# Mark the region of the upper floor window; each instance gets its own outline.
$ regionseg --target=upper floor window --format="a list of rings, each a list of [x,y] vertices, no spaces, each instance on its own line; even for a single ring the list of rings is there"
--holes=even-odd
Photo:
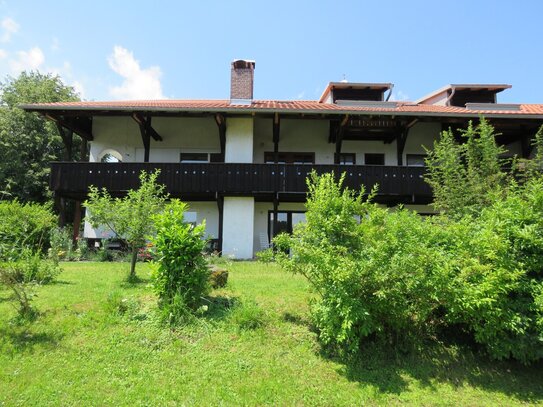
[[[425,154],[407,154],[406,157],[407,165],[410,166],[423,167],[425,166],[425,162],[426,156]]]
[[[284,164],[315,164],[315,153],[309,152],[278,152],[277,155],[277,163]],[[275,163],[275,152],[265,152],[264,157],[265,163]]]
[[[384,165],[385,163],[385,155],[381,153],[368,153],[364,154],[364,164],[367,165]]]
[[[341,153],[338,155],[336,155],[336,163],[340,165],[355,165],[356,163],[356,154],[354,153]]]
[[[122,162],[122,156],[118,151],[111,149],[105,149],[100,155],[100,160],[98,160],[102,163],[118,163]]]
[[[209,154],[207,153],[196,153],[192,152],[190,153],[180,153],[180,162],[183,163],[208,163],[209,161]]]

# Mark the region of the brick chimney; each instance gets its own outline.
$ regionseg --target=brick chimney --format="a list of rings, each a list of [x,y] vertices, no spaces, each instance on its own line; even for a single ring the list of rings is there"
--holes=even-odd
[[[240,105],[249,105],[253,98],[254,73],[255,65],[255,61],[247,60],[234,60],[231,65],[231,84],[230,103]]]

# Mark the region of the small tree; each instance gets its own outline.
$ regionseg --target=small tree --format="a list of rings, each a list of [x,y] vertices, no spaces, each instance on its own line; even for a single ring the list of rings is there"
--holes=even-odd
[[[88,199],[84,204],[88,210],[87,219],[93,227],[105,226],[117,236],[125,240],[131,252],[130,280],[135,277],[135,272],[138,250],[145,246],[147,237],[153,234],[154,229],[153,216],[162,210],[166,198],[165,187],[157,183],[157,178],[159,174],[159,169],[152,173],[148,174],[143,170],[139,177],[141,186],[136,190],[129,190],[125,198],[112,198],[105,188],[101,190],[91,185]]]

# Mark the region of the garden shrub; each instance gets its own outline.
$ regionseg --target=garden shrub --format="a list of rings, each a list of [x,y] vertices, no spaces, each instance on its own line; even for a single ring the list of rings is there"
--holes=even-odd
[[[203,252],[207,242],[204,238],[205,224],[195,226],[184,222],[184,213],[187,208],[186,204],[178,200],[172,200],[166,207],[163,212],[154,216],[156,235],[152,240],[156,259],[153,263],[152,274],[152,282],[154,290],[158,296],[163,318],[172,324],[185,321],[188,314],[197,310],[201,303],[202,299],[209,291],[209,272]]]
[[[529,362],[543,358],[543,327],[541,323],[543,312],[541,297],[543,290],[543,179],[539,177],[528,181],[525,185],[510,188],[505,199],[496,201],[482,210],[477,219],[464,219],[468,233],[464,236],[455,236],[458,243],[456,272],[451,282],[452,295],[447,306],[447,321],[452,324],[460,324],[473,334],[475,340],[485,346],[491,356],[500,359],[512,357],[523,362]]]
[[[362,194],[342,188],[342,180],[337,184],[332,174],[326,174],[320,177],[312,174],[309,184],[309,194],[307,202],[306,223],[298,225],[292,236],[282,235],[273,241],[279,248],[290,252],[290,256],[278,253],[277,257],[280,264],[292,272],[305,275],[318,294],[311,307],[314,324],[319,330],[321,340],[326,344],[334,344],[349,352],[356,351],[364,338],[371,336],[380,338],[388,342],[420,335],[435,328],[434,314],[441,304],[439,297],[445,283],[435,267],[442,259],[441,251],[431,246],[437,230],[421,221],[419,216],[403,209],[394,213],[362,199]]]
[[[0,201],[0,260],[15,260],[20,257],[21,250],[27,249],[33,252],[45,253],[48,247],[50,230],[54,228],[56,219],[49,205],[43,205],[32,203],[21,203],[17,201]]]
[[[435,333],[446,327],[465,332],[484,347],[491,356],[498,359],[511,357],[526,363],[543,358],[543,179],[540,174],[521,185],[506,186],[501,196],[489,201],[476,213],[442,215],[426,218],[404,209],[390,211],[362,199],[362,195],[342,188],[342,180],[338,184],[331,173],[318,177],[314,173],[309,181],[306,223],[298,225],[291,236],[281,235],[273,241],[279,249],[276,256],[282,267],[306,277],[317,293],[311,305],[311,314],[322,343],[350,353],[356,352],[367,338],[377,338],[396,345],[434,337]]]
[[[32,301],[35,295],[34,290],[34,284],[36,283],[30,282],[30,283],[20,279],[20,275],[24,275],[24,271],[20,270],[22,263],[20,262],[11,262],[7,263],[0,263],[0,285],[4,286],[12,292],[12,296],[10,299],[16,304],[17,316],[20,321],[32,321],[38,316],[38,312],[32,305]]]
[[[257,260],[263,263],[270,263],[275,262],[275,254],[273,248],[269,248],[256,252],[256,255]]]

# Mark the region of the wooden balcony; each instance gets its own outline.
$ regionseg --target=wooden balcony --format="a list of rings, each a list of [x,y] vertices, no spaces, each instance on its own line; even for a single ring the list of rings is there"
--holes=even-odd
[[[320,174],[333,171],[338,176],[345,171],[345,186],[358,190],[363,184],[368,192],[375,184],[379,185],[378,201],[417,202],[426,203],[431,200],[431,189],[422,178],[426,169],[419,167],[393,166],[359,166],[275,164],[247,164],[225,163],[188,164],[172,163],[102,163],[54,162],[51,166],[50,189],[61,196],[77,199],[84,199],[90,185],[108,189],[113,196],[123,195],[127,190],[139,187],[138,176],[142,170],[149,172],[160,169],[159,182],[166,185],[167,191],[173,196],[188,200],[211,200],[219,196],[253,196],[258,199],[266,200],[279,194],[280,199],[299,201],[304,201],[307,190],[306,178],[313,169]]]

